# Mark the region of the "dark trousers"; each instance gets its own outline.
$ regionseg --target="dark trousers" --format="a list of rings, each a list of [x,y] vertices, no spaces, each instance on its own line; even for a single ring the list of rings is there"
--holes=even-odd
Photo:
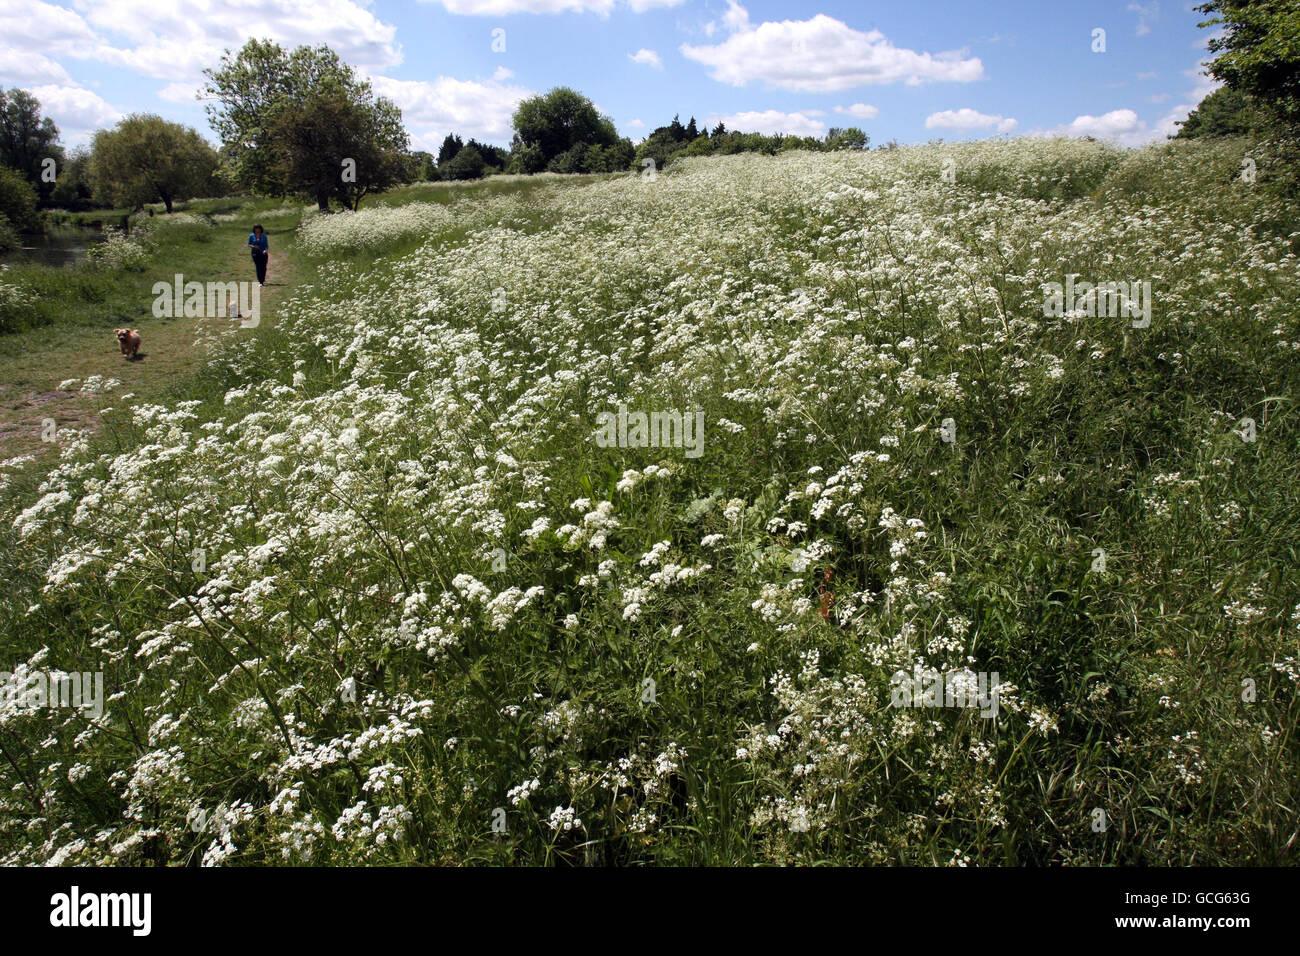
[[[252,256],[256,268],[257,278],[260,284],[264,284],[266,279],[266,273],[269,256],[269,253],[253,251]]]

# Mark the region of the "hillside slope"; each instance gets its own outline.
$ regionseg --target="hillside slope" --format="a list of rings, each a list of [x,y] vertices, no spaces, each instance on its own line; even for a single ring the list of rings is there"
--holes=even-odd
[[[42,489],[4,514],[1,621],[14,666],[105,673],[103,717],[66,708],[0,712],[0,861],[178,863],[1294,863],[1299,586],[1296,576],[1300,290],[1290,212],[1238,177],[1242,144],[1178,144],[1132,154],[1090,142],[1021,141],[885,151],[696,159],[657,176],[391,206],[307,221],[297,239],[320,279],[281,304],[275,335],[235,344],[208,369],[215,396],[170,408],[106,399],[114,445],[69,438]],[[1150,321],[1100,314],[1085,301],[1050,316],[1044,284],[1150,282]],[[996,705],[899,706],[899,671],[930,687],[936,672],[975,693],[1002,682]],[[636,413],[677,415],[657,446],[638,447]]]

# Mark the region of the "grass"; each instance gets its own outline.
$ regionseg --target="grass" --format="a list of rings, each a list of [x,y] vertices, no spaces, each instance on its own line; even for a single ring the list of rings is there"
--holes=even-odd
[[[525,196],[541,190],[547,190],[580,187],[617,174],[586,174],[580,175],[538,174],[529,176],[499,175],[480,180],[441,182],[422,182],[396,188],[365,201],[362,208],[371,208],[375,205],[401,205],[412,202],[431,202],[449,204],[466,197],[507,196]]]

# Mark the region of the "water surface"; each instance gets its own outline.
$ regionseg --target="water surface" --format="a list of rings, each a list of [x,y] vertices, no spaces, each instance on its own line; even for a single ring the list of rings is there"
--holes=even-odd
[[[104,233],[101,228],[62,224],[48,227],[44,234],[25,234],[21,237],[22,247],[0,255],[0,262],[11,264],[17,263],[46,265],[56,267],[70,266],[85,259],[88,248],[95,243],[104,241]]]

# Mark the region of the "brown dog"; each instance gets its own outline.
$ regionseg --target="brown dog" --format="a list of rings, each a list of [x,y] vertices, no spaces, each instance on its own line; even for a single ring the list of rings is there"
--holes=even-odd
[[[128,329],[119,328],[114,330],[121,349],[122,354],[129,359],[135,358],[141,344],[141,337],[138,332]]]

